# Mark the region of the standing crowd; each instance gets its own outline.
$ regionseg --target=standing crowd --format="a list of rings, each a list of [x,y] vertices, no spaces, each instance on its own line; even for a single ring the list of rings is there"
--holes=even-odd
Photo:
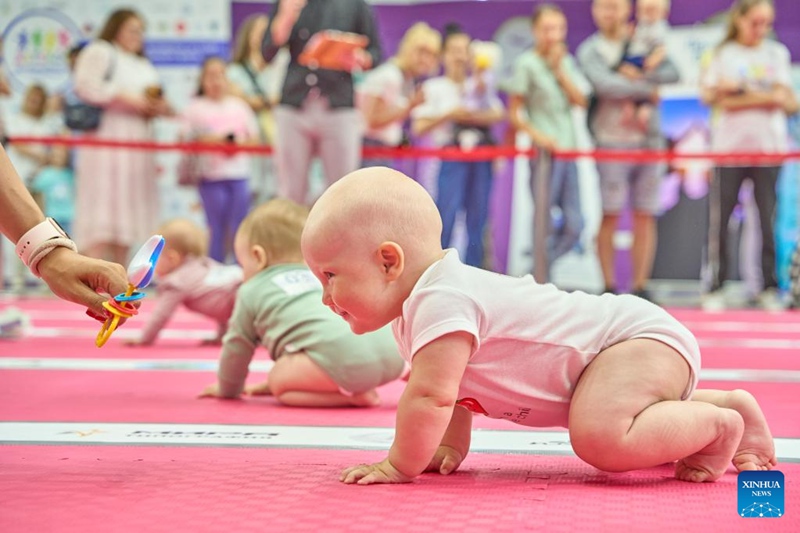
[[[309,184],[313,161],[319,158],[326,187],[358,167],[395,165],[389,157],[361,159],[362,147],[398,147],[410,144],[467,149],[502,144],[504,124],[555,157],[547,162],[548,173],[537,172],[543,158],[531,158],[531,195],[537,194],[537,180],[547,179],[551,211],[546,246],[548,267],[578,245],[585,227],[577,166],[573,159],[558,158],[558,151],[577,148],[572,108],[586,108],[587,126],[596,147],[608,150],[664,149],[659,116],[660,86],[678,81],[678,71],[667,52],[669,0],[621,0],[593,0],[592,13],[597,29],[572,55],[566,46],[567,19],[556,4],[537,4],[531,20],[535,45],[515,59],[510,79],[497,79],[500,61],[498,45],[477,41],[455,22],[439,31],[420,21],[406,30],[395,55],[385,60],[373,12],[365,0],[342,0],[334,6],[322,0],[279,0],[270,13],[252,16],[239,27],[231,58],[208,57],[201,66],[196,93],[181,111],[167,101],[158,73],[144,53],[145,20],[135,10],[121,9],[112,13],[96,39],[70,52],[71,86],[60,95],[48,95],[42,84],[28,87],[19,113],[5,118],[5,135],[59,135],[71,125],[68,112],[78,106],[93,106],[101,111],[97,125],[72,134],[125,141],[154,140],[153,119],[178,120],[181,140],[219,145],[272,145],[272,156],[220,152],[183,155],[180,182],[196,187],[204,210],[209,237],[208,256],[220,263],[235,262],[234,243],[237,229],[253,208],[276,196],[307,206],[315,201]],[[10,143],[7,150],[19,174],[47,212],[66,228],[87,255],[121,263],[158,227],[160,202],[154,153],[140,150],[81,147],[71,154],[62,148]],[[715,151],[787,152],[787,116],[797,112],[798,102],[790,87],[790,58],[786,47],[768,36],[775,14],[772,0],[735,0],[724,40],[710,53],[701,77],[701,98],[713,111],[711,140]],[[660,182],[666,169],[658,162],[597,161],[603,218],[595,241],[606,292],[619,292],[614,239],[624,210],[632,211],[631,292],[644,298],[655,255]],[[712,311],[726,307],[721,287],[728,275],[728,221],[738,201],[740,184],[748,178],[754,182],[762,234],[763,308],[780,309],[775,261],[774,223],[779,166],[733,166],[718,165],[711,178],[707,264],[711,275],[702,305]],[[494,160],[441,161],[429,190],[443,219],[442,246],[450,246],[462,212],[466,231],[465,263],[492,269],[489,225]],[[367,43],[321,67],[303,54],[312,38],[330,30],[362,35]],[[5,283],[20,284],[27,280],[5,250]]]

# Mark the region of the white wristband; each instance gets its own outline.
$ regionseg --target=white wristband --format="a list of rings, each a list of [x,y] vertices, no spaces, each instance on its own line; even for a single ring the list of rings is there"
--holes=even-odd
[[[56,248],[61,247],[65,247],[70,249],[74,252],[77,252],[77,247],[72,240],[63,237],[53,238],[42,243],[35,249],[31,255],[29,267],[30,271],[37,277],[41,278],[41,276],[38,268],[41,261],[51,252]]]
[[[26,232],[19,240],[16,245],[16,253],[27,267],[39,278],[38,267],[39,262],[53,249],[57,247],[67,247],[77,252],[76,245],[55,219],[49,217]]]

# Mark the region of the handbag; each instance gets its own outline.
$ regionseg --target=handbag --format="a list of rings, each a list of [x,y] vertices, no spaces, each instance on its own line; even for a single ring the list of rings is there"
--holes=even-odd
[[[250,79],[254,92],[269,105],[257,113],[257,119],[263,138],[264,144],[271,145],[276,137],[276,125],[274,117],[271,111],[271,106],[269,98],[259,84],[256,75],[249,66],[243,62],[241,64]]]
[[[68,129],[76,131],[91,131],[95,130],[99,127],[103,111],[103,108],[86,102],[75,96],[64,103],[64,123]],[[115,52],[112,52],[111,60],[103,79],[106,82],[110,80],[113,73],[115,58]]]

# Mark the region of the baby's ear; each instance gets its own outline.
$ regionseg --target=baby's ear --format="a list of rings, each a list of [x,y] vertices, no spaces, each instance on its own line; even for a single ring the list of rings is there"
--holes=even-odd
[[[269,255],[265,249],[265,248],[260,245],[252,245],[250,251],[251,255],[255,258],[256,262],[260,269],[264,270],[263,269],[269,266]]]
[[[404,254],[402,248],[396,243],[388,241],[380,245],[378,253],[382,270],[388,280],[393,281],[399,278],[403,271],[404,267]]]

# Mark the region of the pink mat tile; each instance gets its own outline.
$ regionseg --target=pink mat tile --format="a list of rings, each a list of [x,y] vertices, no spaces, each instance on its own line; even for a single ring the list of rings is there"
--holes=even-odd
[[[384,453],[356,451],[178,447],[83,447],[13,446],[0,449],[0,499],[3,503],[0,530],[6,533],[57,531],[61,533],[151,532],[294,531],[387,531],[442,532],[530,531],[567,532],[751,531],[783,533],[800,531],[800,483],[800,464],[780,465],[786,477],[787,515],[778,519],[743,519],[737,515],[736,475],[732,471],[716,483],[694,485],[674,480],[670,466],[623,474],[603,474],[574,457],[472,454],[465,460],[463,471],[449,477],[427,474],[410,485],[346,486],[337,481],[339,470],[354,463],[380,460]]]

